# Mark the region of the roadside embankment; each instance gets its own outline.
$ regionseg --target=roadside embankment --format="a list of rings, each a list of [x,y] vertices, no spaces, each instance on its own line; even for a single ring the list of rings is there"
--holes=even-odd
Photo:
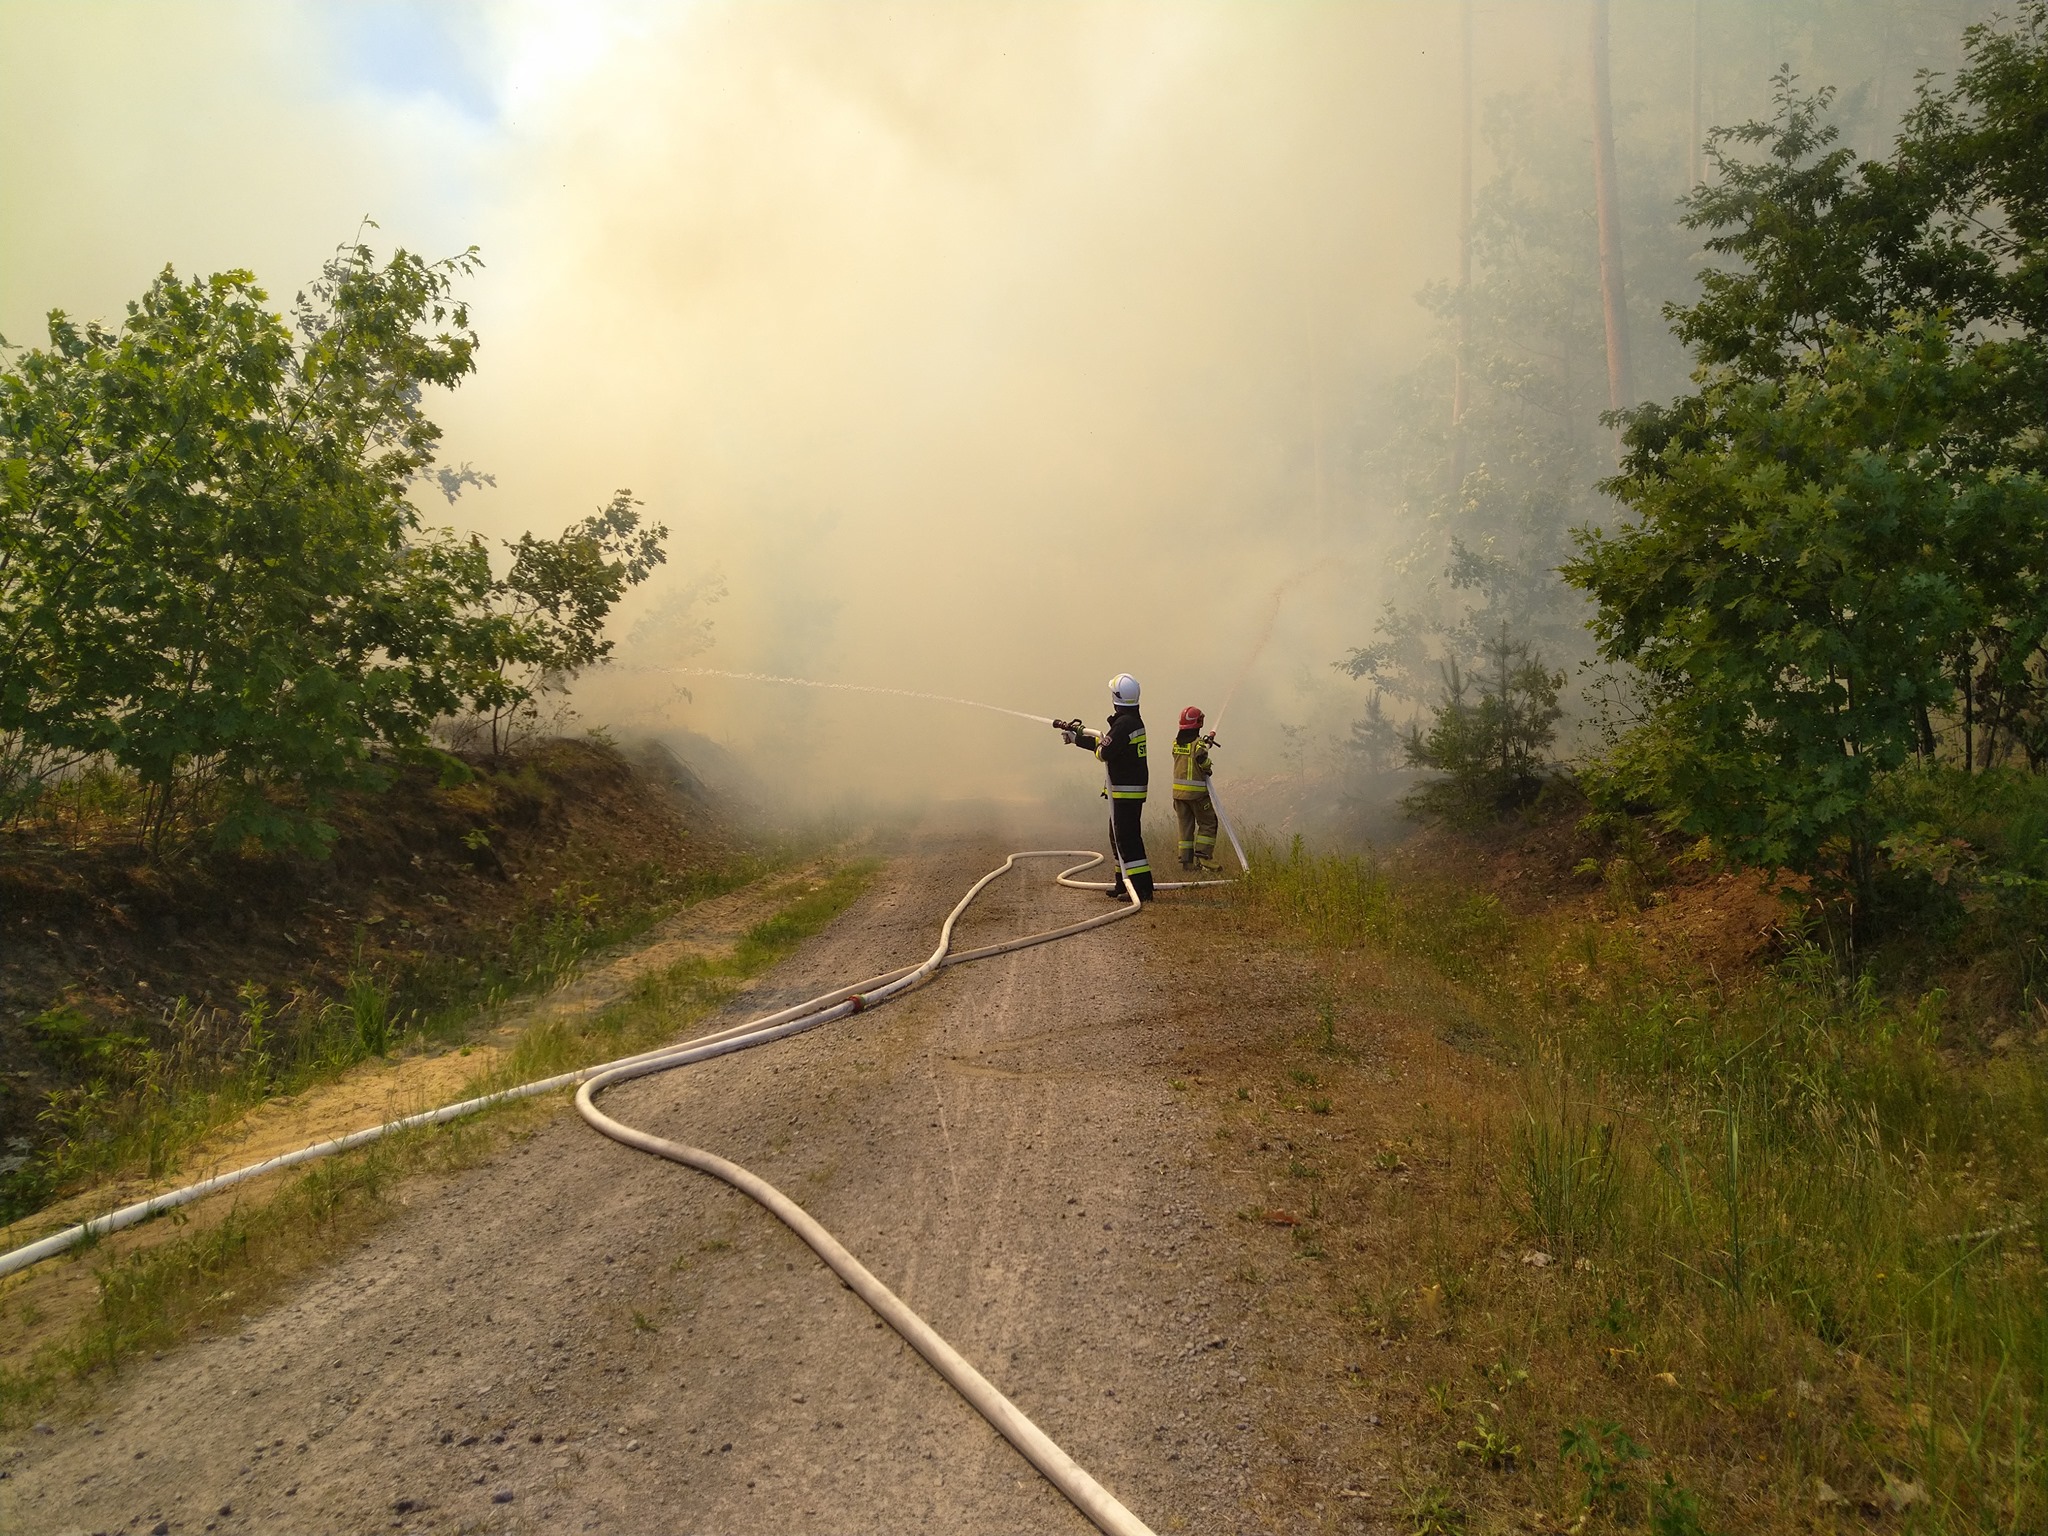
[[[296,1277],[346,1249],[413,1199],[420,1176],[451,1173],[532,1132],[563,1107],[555,1100],[504,1107],[432,1133],[411,1133],[297,1173],[276,1174],[0,1281],[0,1313],[11,1325],[0,1337],[0,1422],[44,1407],[69,1391],[90,1393],[96,1374],[141,1350],[163,1347],[231,1312],[239,1315]],[[693,906],[659,924],[643,941],[598,959],[555,992],[498,1009],[469,1043],[359,1063],[296,1094],[272,1097],[187,1147],[175,1181],[189,1181],[410,1113],[605,1059],[666,1039],[716,1008],[842,910],[872,878],[872,862],[819,859]],[[133,1175],[81,1191],[0,1232],[7,1247],[166,1186]]]
[[[558,985],[590,954],[639,933],[669,911],[760,876],[775,862],[723,819],[685,767],[662,755],[625,755],[596,740],[548,740],[505,762],[405,767],[386,791],[347,796],[328,813],[338,835],[328,857],[197,848],[146,856],[137,847],[121,781],[90,776],[53,788],[32,819],[0,836],[0,1216],[20,1218],[89,1183],[168,1174],[193,1142],[277,1094],[297,1094],[363,1061],[460,1040],[501,1002]]]

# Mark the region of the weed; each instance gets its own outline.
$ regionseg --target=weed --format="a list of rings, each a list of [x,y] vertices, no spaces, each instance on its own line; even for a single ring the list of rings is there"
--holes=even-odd
[[[1844,1441],[1914,1470],[1912,1521],[1927,1532],[2040,1529],[2048,1506],[2048,1460],[2038,1407],[2048,1394],[2048,1272],[2039,1247],[2048,1142],[2039,1135],[2048,1084],[2032,1035],[2048,1022],[2048,1005],[2029,995],[2048,956],[2042,887],[1996,883],[1959,861],[1942,885],[1938,839],[1892,850],[1919,895],[1872,917],[1882,943],[1845,957],[1785,921],[1783,959],[1727,972],[1643,943],[1631,925],[1556,914],[1511,920],[1488,895],[1435,883],[1398,884],[1370,860],[1264,850],[1232,897],[1241,923],[1331,950],[1369,947],[1394,979],[1504,1059],[1538,1063],[1492,1119],[1447,1126],[1447,1150],[1474,1225],[1517,1227],[1565,1264],[1559,1283],[1528,1287],[1511,1251],[1498,1272],[1466,1244],[1462,1260],[1489,1307],[1533,1347],[1544,1384],[1527,1411],[1580,1414],[1573,1477],[1634,1480],[1633,1507],[1614,1515],[1679,1534],[1757,1490],[1758,1466],[1834,1462]],[[1963,837],[1984,868],[2048,875],[2048,778],[2034,783],[1932,786],[1982,825]],[[1663,1433],[1727,1461],[1699,1497],[1656,1488],[1596,1426],[1632,1414],[1647,1389]],[[1760,1395],[1837,1368],[1853,1374],[1853,1406],[1821,1411]],[[1398,1301],[1372,1297],[1336,1273],[1370,1328],[1399,1331]],[[1390,1174],[1401,1155],[1388,1143],[1353,1155]],[[1619,848],[1660,880],[1654,848]]]
[[[1611,1227],[1616,1190],[1613,1125],[1574,1111],[1567,1096],[1562,1096],[1554,1112],[1532,1107],[1516,1130],[1513,1147],[1511,1203],[1527,1231],[1563,1258],[1571,1258],[1602,1242]]]
[[[593,949],[630,937],[679,904],[729,890],[761,876],[768,866],[751,857],[679,880],[652,866],[638,873],[638,891],[605,904],[575,887],[557,888],[544,907],[513,924],[486,955],[419,955],[399,974],[380,977],[362,963],[362,943],[339,1001],[298,994],[279,1001],[251,982],[240,989],[234,1009],[196,1008],[182,998],[130,1029],[108,1031],[74,1009],[58,1008],[30,1023],[38,1053],[64,1076],[83,1082],[51,1092],[38,1118],[53,1134],[40,1150],[0,1178],[0,1223],[35,1212],[61,1192],[125,1170],[160,1176],[173,1170],[185,1147],[277,1092],[296,1092],[397,1047],[404,1037],[454,1041],[475,1027],[481,1014],[516,995],[558,983]]]
[[[1315,1073],[1305,1069],[1291,1069],[1287,1075],[1290,1082],[1305,1089],[1314,1089],[1321,1087],[1321,1078]]]
[[[1696,1495],[1680,1486],[1668,1472],[1660,1483],[1651,1486],[1649,1498],[1648,1527],[1651,1536],[1707,1536]]]
[[[1610,1335],[1621,1336],[1627,1328],[1630,1314],[1626,1300],[1618,1294],[1613,1294],[1608,1297],[1598,1319],[1599,1326]]]
[[[633,1328],[636,1332],[652,1334],[658,1331],[658,1325],[643,1312],[638,1309],[634,1309],[631,1314]]]
[[[1461,1536],[1467,1526],[1464,1511],[1455,1502],[1450,1492],[1433,1484],[1417,1492],[1403,1491],[1408,1501],[1407,1516],[1410,1536]]]
[[[1561,1460],[1578,1471],[1586,1483],[1581,1503],[1588,1512],[1611,1508],[1628,1493],[1630,1467],[1645,1458],[1642,1449],[1618,1425],[1608,1421],[1592,1425],[1583,1419],[1560,1432]]]
[[[1318,1115],[1329,1115],[1332,1111],[1332,1102],[1327,1096],[1311,1096],[1306,1102],[1308,1110],[1312,1113]]]
[[[1531,1378],[1528,1368],[1503,1358],[1485,1366],[1485,1376],[1492,1390],[1503,1396],[1518,1387],[1527,1385]]]
[[[1484,1415],[1477,1415],[1469,1438],[1458,1442],[1456,1448],[1460,1454],[1476,1457],[1487,1470],[1508,1470],[1514,1467],[1522,1453],[1504,1429],[1494,1424]]]
[[[389,993],[376,982],[373,975],[361,968],[359,941],[357,970],[352,971],[343,995],[343,1005],[348,1014],[356,1045],[364,1057],[384,1057],[392,1046]]]
[[[1250,1102],[1252,1095],[1248,1086],[1241,1085],[1236,1088],[1235,1095],[1236,1099],[1241,1102]]]

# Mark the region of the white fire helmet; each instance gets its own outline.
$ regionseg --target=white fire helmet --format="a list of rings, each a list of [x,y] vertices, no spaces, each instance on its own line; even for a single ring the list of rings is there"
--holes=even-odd
[[[1108,684],[1114,704],[1121,707],[1138,705],[1140,697],[1140,685],[1134,677],[1127,673],[1121,673],[1110,680]]]

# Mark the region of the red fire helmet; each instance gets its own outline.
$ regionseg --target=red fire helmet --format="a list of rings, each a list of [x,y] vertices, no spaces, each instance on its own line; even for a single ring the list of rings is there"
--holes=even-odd
[[[1198,729],[1204,722],[1204,713],[1199,707],[1191,705],[1183,709],[1179,718],[1179,728],[1184,729]]]

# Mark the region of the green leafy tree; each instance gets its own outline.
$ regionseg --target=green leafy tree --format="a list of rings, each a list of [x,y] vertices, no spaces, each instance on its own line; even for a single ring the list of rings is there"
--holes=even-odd
[[[556,540],[541,540],[528,533],[507,546],[512,556],[509,572],[493,584],[493,609],[484,668],[472,688],[474,718],[487,734],[494,758],[537,724],[544,695],[562,690],[579,672],[608,658],[615,646],[603,633],[609,612],[628,588],[642,583],[665,558],[662,543],[669,531],[662,525],[642,528],[638,503],[628,490],[619,490],[603,509],[569,528]]]
[[[497,578],[483,542],[425,526],[411,496],[429,486],[450,499],[484,476],[434,463],[440,431],[422,410],[427,387],[454,388],[473,370],[476,338],[452,284],[476,266],[474,252],[433,263],[400,251],[381,266],[361,244],[340,251],[285,320],[246,271],[184,281],[167,268],[115,329],[50,315],[48,346],[14,357],[0,376],[0,767],[13,773],[0,792],[17,807],[44,777],[85,759],[108,760],[134,773],[146,792],[145,838],[156,847],[180,821],[211,821],[222,840],[323,846],[319,804],[339,786],[380,777],[379,755],[424,747],[435,720],[462,710],[517,701],[534,683],[507,666],[567,672],[604,653],[595,634],[619,588],[659,558],[660,529],[640,538],[617,573],[595,549],[632,540],[631,509],[617,504],[558,546],[522,541],[508,578]]]
[[[1965,66],[1948,86],[1925,82],[1889,160],[1861,163],[1834,142],[1825,93],[1805,98],[1782,76],[1776,118],[1715,133],[1716,184],[1694,194],[1689,217],[1736,266],[1705,274],[1699,302],[1667,311],[1701,364],[1693,394],[1626,413],[1627,459],[1608,487],[1638,518],[1612,534],[1584,529],[1566,577],[1596,598],[1601,652],[1647,672],[1654,716],[1614,759],[1619,789],[1666,805],[1675,819],[1749,862],[1792,867],[1867,893],[1883,829],[1871,805],[1877,780],[1915,755],[1929,761],[1959,745],[1965,767],[2002,755],[2048,762],[2048,443],[2040,423],[2048,394],[2048,110],[2048,5],[2033,3],[2015,23],[1968,28]],[[1738,146],[1762,146],[1761,160],[1737,160]]]
[[[148,835],[159,841],[185,789],[210,788],[228,797],[227,835],[290,836],[258,786],[282,782],[313,793],[350,778],[374,740],[417,740],[436,711],[454,704],[447,617],[473,603],[490,575],[478,546],[419,538],[407,489],[430,465],[438,433],[419,408],[424,385],[454,385],[473,368],[475,338],[448,286],[475,258],[429,263],[401,252],[380,269],[360,246],[338,255],[297,309],[296,337],[246,271],[183,282],[167,269],[115,330],[51,315],[48,348],[29,352],[0,377],[0,452],[7,464],[4,557],[9,578],[0,610],[0,729],[75,755],[104,754],[136,773],[149,794]]]

